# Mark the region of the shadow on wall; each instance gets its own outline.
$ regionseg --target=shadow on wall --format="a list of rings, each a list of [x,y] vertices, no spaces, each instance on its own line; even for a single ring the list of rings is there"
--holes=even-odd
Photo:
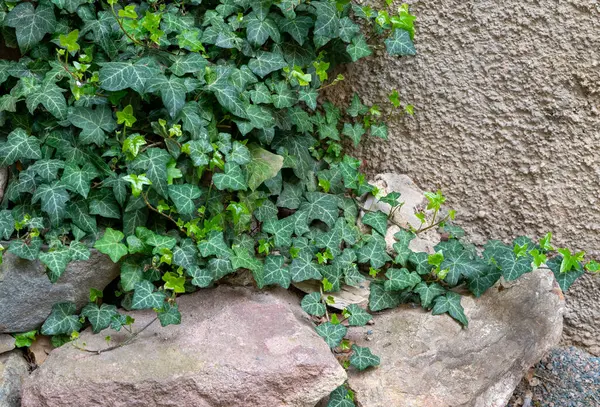
[[[390,141],[373,140],[360,147],[356,154],[363,159],[368,173],[393,172],[406,173],[425,189],[442,189],[449,198],[448,205],[458,210],[458,221],[477,241],[486,238],[511,238],[523,234],[538,238],[548,231],[553,231],[556,243],[600,257],[600,8],[584,0],[523,2],[519,0],[449,1],[414,1],[411,10],[418,18],[416,42],[418,54],[415,58],[389,58],[381,52],[351,67],[344,82],[330,90],[330,98],[348,104],[353,92],[360,93],[366,103],[386,104],[388,94],[395,88],[399,91],[403,102],[415,105],[415,117],[397,117],[390,122]]]

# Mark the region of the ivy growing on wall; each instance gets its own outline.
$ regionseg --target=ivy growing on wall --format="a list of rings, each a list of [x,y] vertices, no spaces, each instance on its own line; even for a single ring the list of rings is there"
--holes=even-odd
[[[303,298],[302,306],[319,323],[316,329],[330,347],[351,347],[344,339],[348,327],[365,325],[372,316],[359,306],[349,306],[340,314],[328,314],[329,293],[370,280],[369,310],[374,313],[412,300],[435,314],[448,314],[466,327],[468,322],[454,287],[464,285],[478,297],[502,277],[510,281],[544,263],[553,270],[563,290],[584,272],[583,254],[560,249],[560,255],[547,259],[552,249],[548,236],[538,244],[523,237],[508,245],[494,240],[486,244],[482,254],[461,242],[462,232],[448,223],[454,215],[438,216],[445,198],[439,193],[428,194],[430,222],[422,212],[422,228],[397,232],[393,258],[386,251],[385,238],[391,215],[363,207],[358,197],[370,195],[396,209],[403,200],[398,193],[383,194],[360,173],[361,162],[344,152],[343,145],[357,145],[367,138],[388,139],[388,130],[378,105],[367,105],[355,94],[348,106],[337,106],[320,97],[321,91],[345,79],[332,68],[373,55],[380,48],[395,56],[414,55],[414,17],[405,5],[395,10],[375,10],[343,0],[193,0],[170,2],[151,0],[136,2],[65,0],[22,2],[0,0],[0,34],[7,46],[20,49],[20,60],[0,59],[0,167],[9,167],[9,180],[0,211],[0,237],[10,241],[6,250],[22,258],[43,262],[53,283],[59,280],[69,262],[87,260],[93,247],[121,264],[119,290],[120,304],[125,310],[154,309],[162,326],[181,322],[176,297],[212,285],[231,273],[250,272],[258,288],[318,280],[322,289]],[[129,329],[133,320],[102,300],[102,292],[92,292],[90,303],[79,314],[72,303],[57,303],[40,332],[66,341],[89,322],[93,331]],[[449,238],[438,245],[434,255],[412,252],[408,245],[417,234],[434,227],[445,228]],[[379,358],[368,349],[352,345],[349,363],[359,371],[379,364]],[[414,107],[401,102],[397,91],[392,91],[387,108],[412,116]],[[352,406],[352,392],[342,387],[332,394],[331,406]],[[366,212],[362,220],[372,231],[362,234],[356,225],[360,210]],[[32,335],[20,336],[25,347]],[[591,262],[587,269],[598,270],[598,264]]]

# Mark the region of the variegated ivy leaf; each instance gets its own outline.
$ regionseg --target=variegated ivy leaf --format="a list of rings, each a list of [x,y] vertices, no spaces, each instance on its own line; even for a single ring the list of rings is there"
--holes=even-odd
[[[43,335],[58,335],[62,334],[69,335],[74,332],[77,332],[81,329],[82,325],[77,315],[75,315],[77,309],[75,304],[68,302],[63,302],[53,305],[51,313],[42,326],[39,332]]]
[[[24,240],[12,240],[8,248],[8,251],[17,256],[23,259],[33,261],[37,259],[42,245],[42,241],[39,237],[35,237],[28,241]]]
[[[44,159],[36,161],[29,169],[37,174],[44,182],[49,183],[57,179],[59,170],[65,168],[65,162],[61,160],[55,159]]]
[[[324,316],[326,311],[326,307],[321,298],[321,294],[318,292],[314,292],[304,296],[301,302],[301,306],[304,311],[311,315],[320,317]]]
[[[272,52],[262,51],[257,51],[256,56],[249,61],[248,66],[253,73],[263,78],[270,73],[282,69],[288,65],[281,54],[276,53]]]
[[[358,34],[354,37],[351,42],[347,47],[346,50],[350,56],[353,62],[354,62],[360,59],[371,55],[372,51],[366,41],[363,35]]]
[[[198,53],[189,53],[184,55],[178,55],[170,56],[173,62],[169,69],[172,73],[178,76],[183,76],[189,73],[203,72],[208,63],[209,62]]]
[[[458,294],[450,291],[443,296],[440,296],[435,299],[435,303],[432,312],[433,315],[439,315],[447,312],[450,316],[459,322],[464,326],[468,326],[468,321],[464,313],[464,310],[460,302],[462,297]]]
[[[307,212],[308,220],[308,224],[314,220],[318,220],[322,221],[330,227],[333,227],[339,216],[339,211],[336,197],[333,195],[317,192],[308,192],[306,195],[307,201],[301,204],[300,210]]]
[[[223,232],[215,231],[211,231],[208,236],[207,239],[198,243],[198,248],[203,258],[204,257],[208,257],[213,255],[219,257],[225,258],[229,258],[232,254],[231,250],[225,242]]]
[[[386,276],[388,279],[384,284],[384,288],[388,291],[396,291],[409,290],[414,288],[417,284],[421,282],[421,278],[418,273],[414,272],[409,272],[406,268],[399,269],[391,268],[386,271]]]
[[[81,169],[78,164],[71,161],[66,163],[61,179],[62,182],[68,190],[76,192],[86,199],[91,187],[91,180],[99,175],[93,164],[85,163]]]
[[[196,246],[192,240],[187,238],[181,241],[178,245],[173,248],[173,257],[172,262],[176,265],[187,269],[197,265],[198,261],[198,250]]]
[[[42,154],[40,148],[40,142],[38,138],[30,136],[21,128],[17,128],[10,133],[6,141],[0,145],[0,167],[6,167],[14,163],[19,160],[30,159],[38,160],[42,158]]]
[[[257,145],[251,144],[249,150],[251,158],[250,162],[246,165],[246,169],[248,176],[247,186],[253,191],[257,189],[263,182],[276,176],[283,166],[283,157],[272,153],[262,148]]]
[[[381,211],[374,212],[368,212],[363,216],[362,221],[363,223],[372,227],[383,236],[385,236],[387,231],[388,219],[388,215]]]
[[[38,187],[32,198],[32,203],[41,202],[41,208],[48,216],[53,226],[57,226],[60,225],[66,214],[66,204],[69,199],[69,195],[64,186],[59,182],[57,181],[51,184],[44,184]]]
[[[52,5],[43,3],[34,8],[34,3],[23,2],[16,5],[6,16],[3,23],[7,26],[15,28],[17,40],[19,47],[23,52],[28,50],[41,41],[45,34],[50,33],[55,29],[56,21],[54,13],[54,9]]]
[[[162,309],[158,311],[157,316],[162,327],[165,327],[169,325],[177,325],[181,323],[181,314],[178,307],[178,304],[176,303],[171,304],[170,302],[165,302]]]
[[[314,27],[314,35],[330,38],[335,38],[339,36],[340,25],[340,21],[337,8],[335,3],[328,0],[322,0],[320,1],[314,1],[310,4],[316,8],[317,14],[316,12],[317,18]]]
[[[265,18],[256,14],[252,14],[247,20],[246,33],[247,39],[253,46],[258,47],[263,46],[270,36],[277,43],[280,39],[280,35],[278,27],[272,19],[267,17]]]
[[[217,280],[235,271],[232,266],[230,259],[213,258],[208,261],[208,269],[212,274],[215,280]]]
[[[414,233],[404,229],[402,229],[393,236],[398,241],[392,245],[396,253],[396,256],[394,262],[403,266],[406,267],[412,252],[409,248],[410,243],[416,236]]]
[[[291,237],[294,231],[294,220],[291,216],[280,220],[278,220],[275,218],[269,219],[265,221],[262,227],[262,231],[269,233],[273,235],[275,247],[279,248],[290,247],[292,243]]]
[[[320,267],[317,263],[313,261],[313,257],[312,253],[308,248],[300,251],[297,257],[293,259],[290,268],[291,277],[293,282],[299,282],[312,279],[321,280],[322,276],[320,271]]]
[[[279,20],[279,28],[282,32],[290,34],[293,39],[298,42],[299,45],[303,45],[307,38],[310,30],[313,26],[314,22],[312,18],[308,16],[297,16],[294,18],[287,18]]]
[[[155,286],[149,281],[143,280],[135,284],[134,293],[131,305],[131,309],[143,309],[162,308],[166,297],[165,293],[161,291],[155,291]]]
[[[365,236],[366,243],[356,251],[359,263],[369,263],[373,268],[378,269],[384,266],[386,262],[390,261],[391,259],[386,252],[386,244],[385,239],[380,235],[374,234]]]
[[[67,116],[67,104],[63,93],[67,90],[58,87],[54,81],[48,79],[43,81],[41,85],[33,92],[27,95],[26,99],[26,103],[28,110],[32,115],[40,104],[50,113],[59,120],[64,120]]]
[[[14,231],[14,225],[15,221],[10,210],[0,210],[0,239],[8,240],[11,236]]]
[[[390,291],[386,291],[383,284],[377,283],[373,283],[370,285],[369,308],[372,312],[380,311],[385,309],[394,308],[400,303],[400,298],[398,294]]]
[[[563,261],[563,255],[559,255],[552,258],[546,263],[553,273],[562,291],[566,292],[575,281],[585,273],[585,269],[582,267],[576,267],[567,272],[561,272],[561,265]]]
[[[415,55],[416,51],[412,40],[408,31],[396,27],[389,38],[385,40],[386,49],[390,55]]]
[[[48,275],[51,282],[55,283],[64,272],[68,264],[72,260],[72,255],[70,250],[66,248],[56,250],[47,252],[39,252],[39,260],[49,269]]]
[[[278,255],[268,255],[265,260],[263,281],[264,285],[271,285],[276,284],[286,289],[290,286],[291,278],[289,267],[284,267],[285,257]]]
[[[350,314],[348,321],[351,326],[365,326],[368,322],[372,320],[372,317],[367,311],[355,304],[351,304],[346,308],[346,312]]]
[[[244,191],[248,189],[248,184],[247,184],[245,175],[242,170],[240,166],[232,162],[225,162],[224,173],[217,173],[213,175],[213,182],[217,189],[221,190]]]
[[[447,269],[448,273],[443,280],[452,286],[457,285],[461,278],[467,278],[465,279],[473,278],[481,273],[487,266],[487,263],[477,257],[473,257],[468,251],[463,251],[459,253],[450,252],[448,255],[444,255],[444,260],[440,267],[443,270]]]
[[[168,187],[169,195],[173,202],[174,202],[178,212],[183,215],[192,215],[196,207],[194,200],[199,198],[201,195],[201,190],[196,185],[186,184],[181,185],[169,185]]]
[[[340,324],[335,325],[330,322],[326,322],[316,327],[316,332],[323,338],[330,348],[334,348],[339,345],[342,340],[345,336],[347,332],[347,328]]]
[[[116,129],[117,124],[113,117],[111,109],[105,105],[99,105],[94,108],[88,107],[73,107],[69,108],[67,118],[73,125],[81,130],[79,137],[79,141],[85,145],[94,143],[100,147],[104,144],[106,137],[106,133],[111,133]]]
[[[100,64],[101,66],[99,73],[100,87],[105,90],[110,91],[119,91],[125,89],[130,88],[139,93],[144,93],[147,81],[156,75],[155,70],[143,62],[132,63],[128,62],[106,62]]]
[[[104,233],[103,237],[95,242],[94,247],[102,253],[108,255],[115,264],[124,256],[128,253],[127,247],[122,242],[124,235],[123,233],[117,230],[113,230],[112,228],[107,228]]]
[[[87,318],[91,324],[93,333],[98,333],[103,330],[109,327],[111,324],[113,316],[119,315],[118,314],[116,306],[107,304],[102,304],[99,306],[94,303],[88,303],[82,310],[81,315]]]
[[[361,371],[366,369],[369,367],[379,366],[380,362],[380,358],[372,353],[370,349],[366,347],[360,347],[356,345],[352,346],[353,353],[350,359],[351,365]]]
[[[155,93],[160,93],[164,105],[172,118],[176,117],[185,104],[187,89],[184,83],[183,79],[173,76],[167,77],[163,75],[155,76],[146,81],[146,92]]]
[[[201,288],[205,288],[211,285],[214,279],[213,273],[208,269],[200,267],[194,264],[193,266],[186,268],[186,274],[192,278],[191,283],[195,286]]]
[[[446,293],[446,289],[436,283],[427,284],[426,282],[420,282],[414,289],[415,293],[419,294],[421,302],[422,307],[426,309],[430,308],[433,301],[437,297]]]

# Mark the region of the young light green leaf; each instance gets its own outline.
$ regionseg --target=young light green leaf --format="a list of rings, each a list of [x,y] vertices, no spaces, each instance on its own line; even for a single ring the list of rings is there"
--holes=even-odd
[[[115,264],[124,256],[128,253],[127,247],[122,242],[124,235],[123,233],[117,230],[113,230],[112,228],[107,228],[104,233],[103,237],[95,242],[94,247],[102,253],[108,255]]]

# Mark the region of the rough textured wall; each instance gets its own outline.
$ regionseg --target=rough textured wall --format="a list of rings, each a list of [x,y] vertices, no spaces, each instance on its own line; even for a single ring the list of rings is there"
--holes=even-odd
[[[347,103],[353,91],[359,92],[367,102],[384,104],[391,89],[398,89],[404,101],[415,105],[416,116],[392,121],[390,142],[372,141],[360,148],[359,156],[365,160],[368,173],[387,172],[406,173],[425,189],[441,188],[449,198],[447,204],[459,211],[458,221],[479,239],[483,237],[508,238],[522,234],[536,236],[552,230],[557,243],[600,255],[600,5],[597,0],[478,0],[426,0],[413,2],[411,9],[418,17],[416,44],[419,55],[414,58],[395,59],[385,56],[383,52],[352,66],[341,86],[331,88],[331,96]]]

